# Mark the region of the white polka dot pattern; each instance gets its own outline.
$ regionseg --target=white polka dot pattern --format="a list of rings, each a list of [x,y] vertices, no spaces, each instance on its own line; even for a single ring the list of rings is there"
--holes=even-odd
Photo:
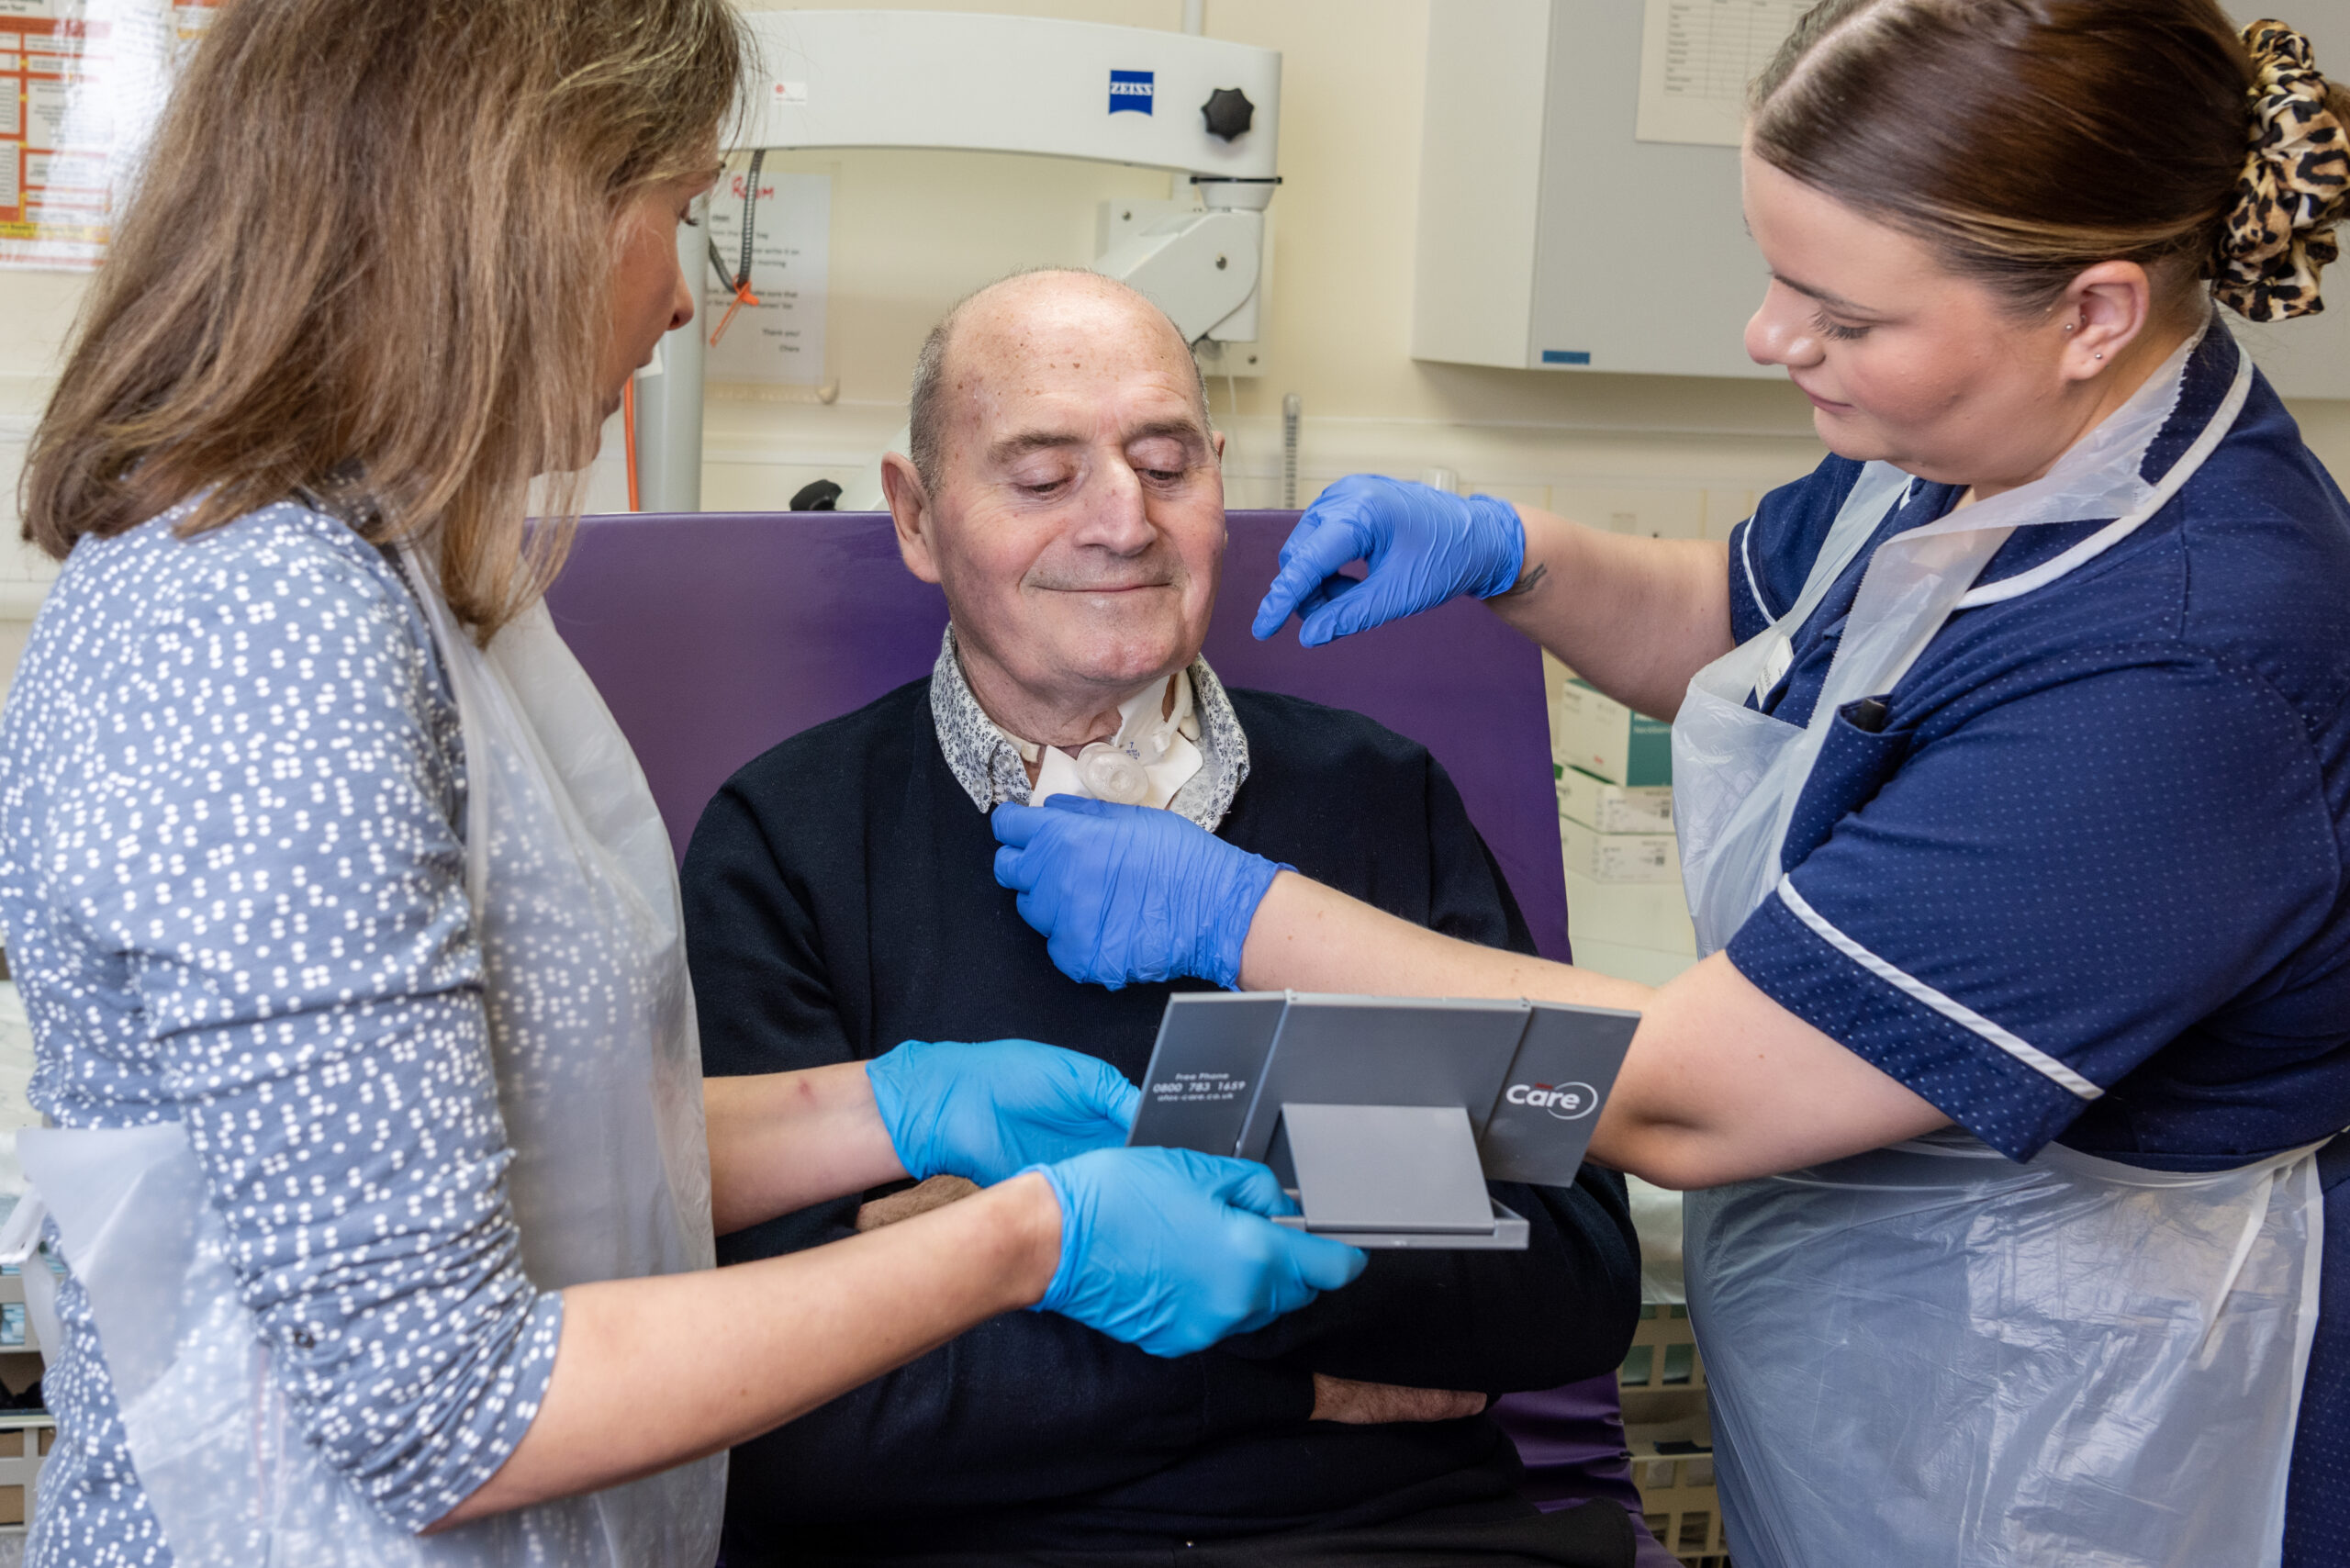
[[[511,1161],[484,1022],[481,960],[464,890],[464,760],[453,704],[421,618],[390,563],[336,520],[286,503],[185,542],[166,518],[76,548],[42,610],[0,726],[0,921],[37,1034],[34,1103],[62,1126],[184,1122],[289,1402],[310,1439],[399,1527],[419,1529],[470,1494],[502,1462],[531,1422],[552,1366],[561,1301],[525,1278],[505,1181]],[[46,1386],[62,1430],[42,1488],[31,1561],[91,1568],[169,1562],[130,1465],[85,1299],[70,1279],[60,1299],[67,1342]]]

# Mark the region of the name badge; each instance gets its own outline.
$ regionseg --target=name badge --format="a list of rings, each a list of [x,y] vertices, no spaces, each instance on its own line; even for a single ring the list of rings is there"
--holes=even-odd
[[[1763,650],[1762,672],[1757,678],[1753,691],[1755,703],[1759,709],[1786,675],[1793,663],[1792,641],[1784,634],[1774,634]]]

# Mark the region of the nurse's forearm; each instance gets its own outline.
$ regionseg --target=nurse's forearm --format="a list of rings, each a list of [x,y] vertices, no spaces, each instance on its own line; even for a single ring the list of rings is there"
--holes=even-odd
[[[850,1062],[796,1071],[704,1080],[704,1096],[711,1172],[713,1226],[722,1235],[819,1203],[899,1180],[907,1176],[882,1123],[863,1063]]]
[[[1504,620],[1545,647],[1597,689],[1647,714],[1669,720],[1676,711],[1692,675],[1731,647],[1728,546],[1719,542],[1649,539],[1612,534],[1534,509],[1520,507],[1528,543],[1518,589],[1484,601]]]
[[[1717,953],[1663,987],[1651,988],[1530,957],[1457,941],[1411,924],[1293,873],[1282,873],[1261,901],[1244,946],[1240,977],[1243,989],[1345,991],[1379,995],[1521,998],[1639,1011],[1643,1018],[1590,1144],[1593,1159],[1670,1188],[1698,1188],[1789,1170],[1919,1136],[1950,1121],[1939,1109],[1773,1000]]]
[[[565,1318],[554,1366],[536,1418],[507,1461],[485,1484],[432,1528],[436,1530],[534,1503],[618,1484],[735,1445],[794,1418],[948,1341],[983,1320],[1040,1300],[1060,1260],[1060,1209],[1050,1185],[1032,1173],[901,1225],[808,1251],[711,1271],[575,1286],[564,1293]]]
[[[1411,924],[1292,871],[1277,876],[1258,908],[1244,946],[1239,980],[1245,991],[1290,990],[1398,996],[1531,997],[1633,1010],[1643,1008],[1651,993],[1647,987],[1532,957],[1460,941]]]

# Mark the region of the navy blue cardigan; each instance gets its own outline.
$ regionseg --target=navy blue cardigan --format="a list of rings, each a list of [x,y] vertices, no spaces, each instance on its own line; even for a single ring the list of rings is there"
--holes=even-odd
[[[1589,1169],[1572,1189],[1494,1188],[1534,1226],[1527,1252],[1378,1254],[1360,1282],[1256,1334],[1187,1359],[1157,1359],[1054,1315],[1013,1313],[733,1452],[726,1561],[739,1568],[806,1551],[880,1556],[942,1549],[1099,1550],[1376,1522],[1509,1494],[1521,1473],[1514,1450],[1491,1418],[1371,1427],[1309,1423],[1313,1374],[1492,1393],[1550,1387],[1603,1372],[1621,1361],[1638,1310],[1638,1254],[1618,1178]],[[1140,1079],[1169,985],[1107,991],[1062,977],[992,874],[988,820],[952,777],[935,738],[925,678],[777,746],[736,773],[704,812],[684,865],[686,918],[707,1071],[723,1077],[869,1058],[905,1039],[1030,1037],[1097,1055]],[[1447,775],[1423,748],[1358,715],[1273,693],[1232,690],[1253,764],[1220,835],[1416,923],[1472,941],[1533,951],[1523,916]],[[768,1257],[850,1236],[859,1198],[811,1207],[720,1239],[722,1262]]]

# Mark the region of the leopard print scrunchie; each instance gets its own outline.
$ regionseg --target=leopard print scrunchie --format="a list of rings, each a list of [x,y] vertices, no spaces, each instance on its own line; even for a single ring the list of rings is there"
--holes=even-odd
[[[2268,321],[2319,312],[2318,272],[2340,253],[2331,230],[2350,206],[2350,153],[2343,126],[2326,106],[2326,82],[2316,71],[2307,38],[2279,22],[2264,18],[2242,30],[2257,74],[2251,94],[2250,150],[2216,258],[2214,290],[2220,299],[2253,321]]]

